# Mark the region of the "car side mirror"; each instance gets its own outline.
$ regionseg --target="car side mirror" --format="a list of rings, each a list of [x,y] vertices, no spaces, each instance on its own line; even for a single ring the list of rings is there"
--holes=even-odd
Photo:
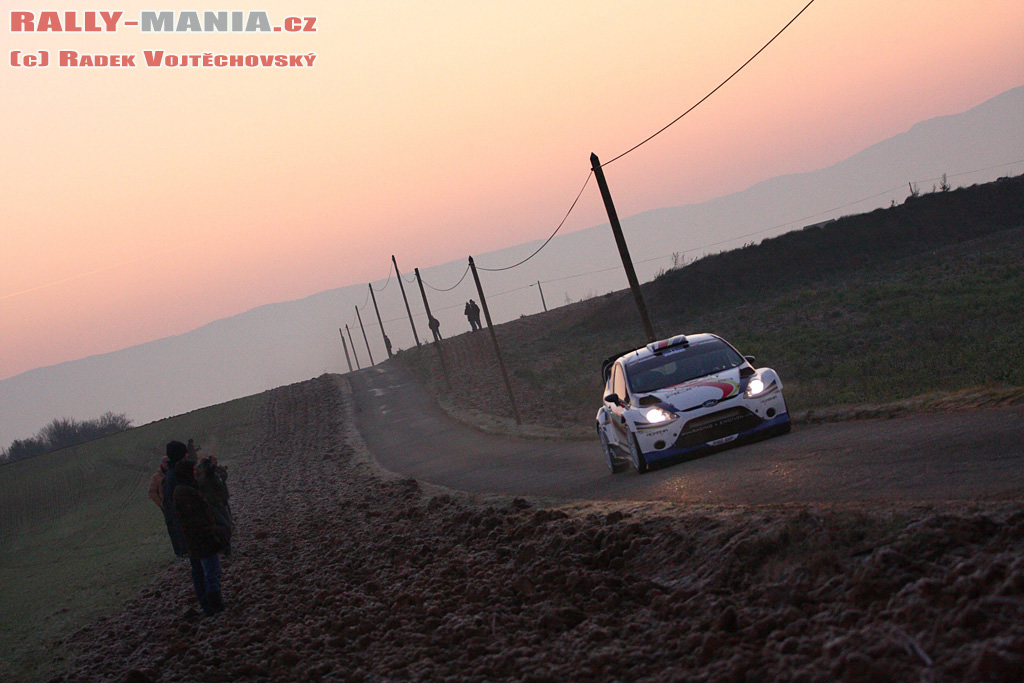
[[[622,402],[619,396],[615,393],[610,393],[604,397],[604,401],[610,403],[617,405],[622,405]]]
[[[756,359],[755,357],[751,355],[746,355],[748,356],[744,356],[745,360],[752,365],[755,363]]]

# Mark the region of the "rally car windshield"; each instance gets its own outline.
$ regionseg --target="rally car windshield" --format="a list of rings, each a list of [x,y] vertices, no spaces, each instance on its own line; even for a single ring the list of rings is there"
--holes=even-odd
[[[673,348],[661,354],[646,358],[627,364],[626,368],[630,387],[634,393],[647,393],[741,366],[745,361],[733,348],[720,340],[715,340],[686,347]]]

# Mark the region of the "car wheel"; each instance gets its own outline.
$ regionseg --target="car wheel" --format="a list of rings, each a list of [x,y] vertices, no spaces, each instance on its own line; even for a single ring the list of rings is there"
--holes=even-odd
[[[640,475],[648,471],[648,464],[639,446],[637,438],[634,434],[630,434],[629,440],[630,446],[630,459],[634,467]]]
[[[609,441],[604,429],[598,425],[598,433],[603,453],[605,457],[607,466],[613,474],[622,472],[626,465],[614,450]]]

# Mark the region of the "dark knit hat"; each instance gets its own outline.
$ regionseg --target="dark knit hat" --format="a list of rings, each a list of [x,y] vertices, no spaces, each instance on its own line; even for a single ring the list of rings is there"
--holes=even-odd
[[[173,465],[186,456],[188,452],[187,447],[185,444],[179,441],[172,441],[167,443],[166,448],[166,455],[172,465]]]

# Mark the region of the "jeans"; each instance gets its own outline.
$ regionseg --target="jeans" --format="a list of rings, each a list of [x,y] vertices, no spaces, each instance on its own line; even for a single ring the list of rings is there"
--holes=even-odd
[[[214,554],[198,560],[190,557],[191,573],[193,582],[198,599],[204,612],[209,613],[209,605],[207,599],[208,593],[221,590],[221,567],[219,555]]]

